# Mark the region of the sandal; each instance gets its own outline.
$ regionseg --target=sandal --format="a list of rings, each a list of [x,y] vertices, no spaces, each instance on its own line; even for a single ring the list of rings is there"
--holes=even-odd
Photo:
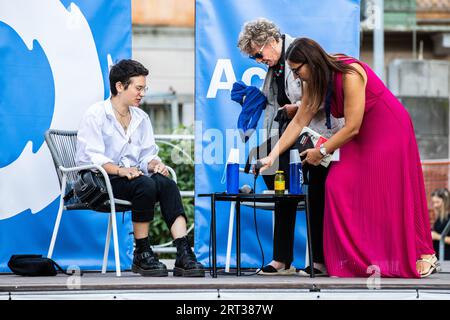
[[[416,265],[418,261],[419,262],[425,262],[429,264],[430,266],[426,272],[421,273],[419,272],[421,278],[424,278],[429,276],[434,273],[439,272],[440,272],[440,264],[438,261],[437,257],[434,255],[433,254],[430,258],[426,259],[421,259],[417,260]]]
[[[256,273],[259,275],[270,276],[282,276],[295,275],[296,273],[296,268],[293,266],[289,266],[289,268],[276,269],[276,268],[269,264],[269,265],[264,266],[262,269],[258,269]]]

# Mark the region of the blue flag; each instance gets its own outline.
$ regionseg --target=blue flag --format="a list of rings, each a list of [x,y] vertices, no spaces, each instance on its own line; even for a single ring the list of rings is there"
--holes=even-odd
[[[91,104],[109,97],[108,66],[118,60],[131,57],[131,2],[121,0],[63,0],[59,1],[49,0],[32,1],[18,0],[0,2],[0,109],[0,237],[0,272],[10,272],[6,264],[12,254],[30,253],[47,255],[59,204],[60,186],[48,148],[44,141],[44,133],[48,128],[76,130],[84,112]],[[63,216],[53,257],[62,266],[74,265],[82,269],[100,269],[102,262],[109,216],[85,211],[72,211]],[[128,214],[124,224],[119,224],[119,240],[122,268],[130,268],[133,239],[128,233],[132,229]],[[109,268],[114,270],[114,255],[110,253]]]

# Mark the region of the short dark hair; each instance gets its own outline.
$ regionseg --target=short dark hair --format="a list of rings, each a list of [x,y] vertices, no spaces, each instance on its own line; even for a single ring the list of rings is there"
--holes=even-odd
[[[130,83],[130,78],[137,76],[147,76],[150,72],[139,62],[134,60],[128,59],[123,59],[111,67],[109,75],[110,87],[111,92],[113,96],[117,95],[116,83],[121,82],[124,86],[125,89],[127,89]]]

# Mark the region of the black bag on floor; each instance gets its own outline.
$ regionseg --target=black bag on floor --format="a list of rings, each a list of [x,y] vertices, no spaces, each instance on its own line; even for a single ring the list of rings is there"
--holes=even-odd
[[[8,263],[8,266],[14,274],[24,276],[55,276],[58,270],[65,274],[67,274],[58,264],[51,259],[42,257],[42,255],[12,255]]]

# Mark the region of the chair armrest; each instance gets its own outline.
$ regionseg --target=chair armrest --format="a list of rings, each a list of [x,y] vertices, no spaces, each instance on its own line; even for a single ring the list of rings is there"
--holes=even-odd
[[[440,241],[444,246],[445,244],[445,239],[450,231],[450,219],[447,224],[444,228],[441,234],[441,238]]]
[[[171,167],[166,165],[166,167],[170,174],[174,182],[177,184],[177,176],[175,171]]]
[[[103,170],[104,172],[104,168],[98,165],[92,164],[88,165],[86,165],[74,167],[67,167],[59,166],[59,169],[64,173],[82,171],[80,170],[97,169],[100,171]],[[106,174],[106,171],[105,172]]]
[[[447,236],[450,230],[450,220],[445,227],[442,233],[443,236]]]
[[[94,164],[89,164],[91,165],[86,165],[74,167],[71,167],[67,168],[59,165],[59,169],[65,174],[69,172],[75,172],[83,170],[96,169],[102,174],[105,181],[106,186],[110,202],[114,204],[114,197],[109,177],[106,171],[102,166]]]
[[[74,167],[68,167],[59,166],[59,169],[65,174],[69,172],[75,172],[83,170],[97,169],[103,175],[105,182],[109,198],[109,200],[113,203],[115,202],[114,197],[109,177],[106,171],[102,166],[94,164],[89,164],[91,165],[86,165]],[[171,175],[175,183],[177,183],[177,176],[175,172],[171,167],[167,166],[166,167]]]

